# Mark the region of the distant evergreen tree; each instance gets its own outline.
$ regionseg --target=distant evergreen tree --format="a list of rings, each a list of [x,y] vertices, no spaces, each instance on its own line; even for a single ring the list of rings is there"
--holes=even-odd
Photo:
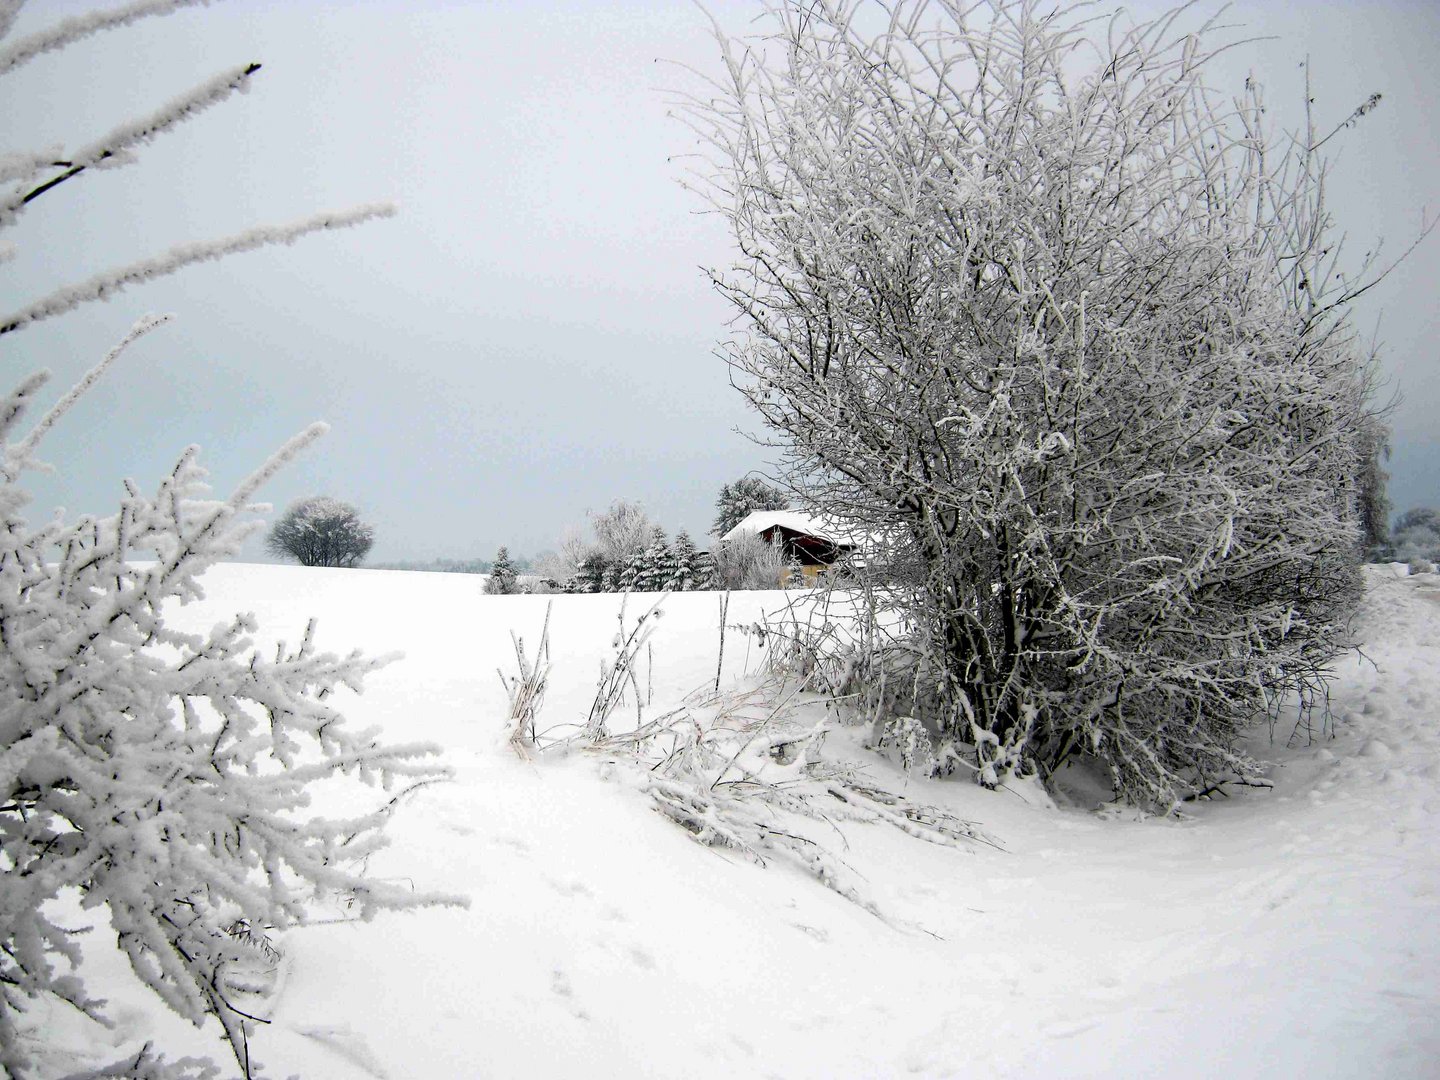
[[[618,571],[616,577],[616,591],[629,592],[640,591],[640,582],[645,563],[646,548],[642,547],[634,551]]]
[[[695,556],[692,588],[696,590],[708,590],[715,587],[715,562],[712,552],[708,551],[697,551]]]
[[[503,595],[514,594],[517,590],[517,573],[511,561],[508,550],[505,546],[501,546],[498,551],[485,586],[486,594]]]
[[[610,561],[606,563],[600,592],[620,592],[623,587],[622,582],[627,564],[620,562]]]
[[[675,571],[675,555],[664,529],[657,525],[652,531],[650,541],[641,556],[641,565],[637,576],[636,591],[657,592],[666,590]]]
[[[723,485],[716,502],[717,514],[713,528],[714,536],[721,538],[743,520],[749,513],[759,510],[784,510],[789,508],[789,500],[785,494],[756,477],[746,476],[730,484]]]
[[[698,553],[692,540],[686,531],[682,530],[676,536],[672,550],[673,558],[673,570],[670,578],[664,586],[671,591],[691,591],[697,588]]]
[[[787,573],[783,584],[783,588],[803,588],[806,584],[804,572],[798,554],[792,553],[787,564]]]
[[[579,564],[573,581],[573,592],[592,594],[607,591],[607,579],[609,564],[602,553],[595,551],[584,557]]]

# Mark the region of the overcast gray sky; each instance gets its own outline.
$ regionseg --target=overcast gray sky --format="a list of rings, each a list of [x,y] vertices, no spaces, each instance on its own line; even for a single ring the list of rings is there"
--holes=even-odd
[[[7,238],[19,253],[1,268],[9,311],[59,285],[179,243],[384,198],[401,204],[398,218],[206,265],[3,338],[9,372],[51,368],[58,394],[145,312],[174,312],[179,321],[144,340],[43,446],[58,474],[36,481],[36,519],[59,507],[112,512],[125,475],[152,489],[186,444],[197,443],[221,493],[312,419],[330,421],[333,432],[264,492],[276,506],[319,492],[355,503],[378,530],[372,560],[491,557],[500,544],[527,555],[552,546],[564,528],[619,497],[638,500],[666,527],[706,535],[718,486],[766,463],[766,453],[732,431],[754,427],[715,352],[728,314],[699,269],[728,261],[725,232],[677,183],[692,136],[668,115],[664,91],[686,77],[660,59],[714,70],[717,53],[704,15],[686,0],[446,3],[230,0],[98,37],[0,80],[6,150],[82,142],[234,64],[263,62],[252,91],[162,139],[129,169],[83,176],[39,200]],[[1381,237],[1396,255],[1418,231],[1423,210],[1440,211],[1440,5],[1412,0],[1295,5],[1243,0],[1226,12],[1235,37],[1274,37],[1228,53],[1211,82],[1237,86],[1251,70],[1265,83],[1276,116],[1292,115],[1301,98],[1300,61],[1310,56],[1318,114],[1337,121],[1376,90],[1384,103],[1344,137],[1331,198],[1357,256]],[[1397,507],[1440,503],[1439,234],[1361,303],[1361,326],[1379,333],[1392,386],[1405,395],[1393,418],[1392,496]],[[92,4],[34,0],[16,30],[20,35]],[[720,0],[708,5],[728,28],[743,31],[756,3]]]

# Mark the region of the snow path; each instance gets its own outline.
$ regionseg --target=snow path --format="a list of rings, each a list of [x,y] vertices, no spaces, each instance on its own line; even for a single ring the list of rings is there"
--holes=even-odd
[[[912,781],[861,748],[857,731],[832,734],[828,751],[864,761],[880,783],[980,823],[1006,850],[937,848],[876,826],[844,825],[832,842],[894,925],[888,925],[779,863],[765,869],[698,845],[587,759],[520,763],[502,741],[503,694],[493,668],[511,669],[510,629],[534,640],[546,599],[484,596],[461,576],[221,566],[205,578],[211,599],[183,616],[205,626],[236,609],[255,610],[270,634],[298,633],[308,613],[319,613],[321,648],[407,649],[346,712],[358,723],[382,722],[390,739],[432,738],[446,745],[458,782],[420,792],[394,820],[392,848],[371,861],[373,875],[468,893],[472,907],[313,926],[285,935],[286,977],[254,1049],[270,1075],[324,1078],[567,1077],[1432,1077],[1440,1048],[1440,612],[1433,581],[1375,574],[1360,633],[1372,662],[1346,658],[1335,689],[1335,737],[1290,749],[1261,740],[1254,752],[1274,762],[1275,789],[1197,804],[1192,820],[1176,823],[1056,809],[1039,796]],[[551,629],[555,671],[541,723],[582,716],[614,621],[614,597],[557,598]],[[673,596],[654,642],[656,708],[715,677],[716,597]],[[139,997],[118,964],[99,956],[99,977],[123,1020],[105,1048],[135,1046],[152,1035],[172,1053],[220,1053],[212,1032],[191,1033]],[[735,595],[731,623],[752,621],[775,594]],[[733,631],[726,642],[729,675],[756,661]]]

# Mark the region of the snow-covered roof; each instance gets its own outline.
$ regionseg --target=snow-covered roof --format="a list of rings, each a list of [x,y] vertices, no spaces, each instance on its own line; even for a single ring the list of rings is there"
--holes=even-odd
[[[829,541],[840,545],[855,546],[856,542],[834,523],[825,518],[794,510],[776,511],[753,511],[721,538],[722,543],[742,533],[762,533],[776,526]]]

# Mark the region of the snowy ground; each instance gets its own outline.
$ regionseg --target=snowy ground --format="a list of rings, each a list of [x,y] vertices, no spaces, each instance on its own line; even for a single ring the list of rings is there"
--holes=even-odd
[[[1435,1077],[1440,1046],[1440,580],[1375,571],[1361,630],[1366,656],[1345,661],[1334,694],[1334,737],[1291,749],[1262,740],[1255,752],[1274,762],[1275,789],[1199,804],[1184,823],[1057,808],[1041,797],[985,792],[965,782],[918,783],[859,747],[860,731],[832,733],[826,753],[866,762],[875,781],[976,822],[1003,847],[937,848],[881,826],[844,824],[830,838],[886,918],[871,915],[779,861],[764,868],[698,845],[591,757],[521,762],[503,740],[505,698],[495,668],[513,671],[512,629],[534,644],[548,597],[484,597],[474,576],[222,565],[205,576],[209,600],[180,614],[193,627],[253,609],[267,634],[296,638],[309,614],[319,615],[321,648],[407,652],[345,710],[355,724],[382,723],[390,740],[442,742],[457,782],[419,792],[393,822],[393,847],[369,866],[372,875],[469,895],[472,905],[347,923],[338,907],[328,922],[285,934],[283,977],[253,1048],[267,1075],[325,1078],[612,1077]],[[147,1038],[169,1053],[225,1054],[214,1029],[193,1033],[140,993],[100,935],[90,943],[92,988],[111,998],[116,1030],[103,1033],[57,1013],[47,1019],[48,1076],[137,1051]],[[616,597],[556,597],[550,629],[555,670],[540,726],[583,719],[615,623]],[[719,617],[714,593],[669,598],[645,678],[656,711],[715,678]],[[739,677],[760,659],[751,639],[727,635],[725,678]],[[728,622],[751,623],[781,594],[735,594]]]

